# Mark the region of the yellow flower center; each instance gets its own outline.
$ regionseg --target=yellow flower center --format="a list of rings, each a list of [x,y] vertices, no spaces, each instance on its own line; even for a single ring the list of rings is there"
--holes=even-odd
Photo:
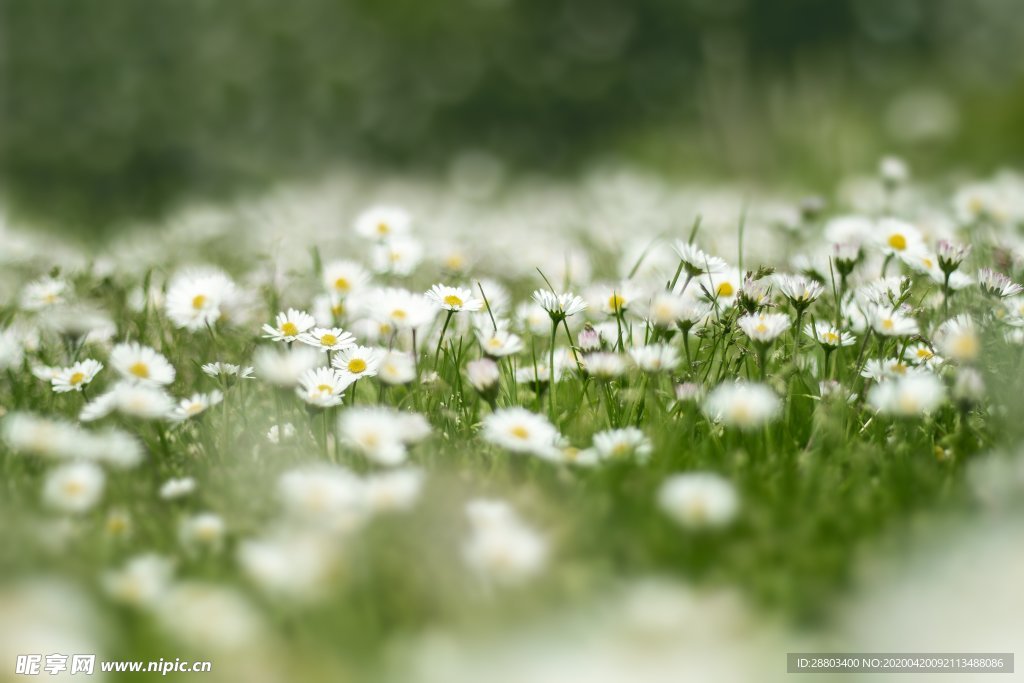
[[[342,315],[344,311],[344,306],[341,302],[332,306],[331,309],[332,315],[337,316],[335,317]]]
[[[502,347],[502,341],[497,337],[493,337],[488,340],[487,344],[490,348],[494,349],[498,349]]]
[[[755,328],[757,332],[762,333],[766,333],[767,331],[767,327],[764,322],[760,322]]]
[[[197,402],[195,402],[188,405],[186,409],[186,413],[191,416],[197,415],[204,410],[204,404]]]
[[[387,235],[390,231],[390,226],[386,222],[382,221],[377,224],[376,228],[378,235]]]
[[[338,277],[334,282],[335,289],[339,291],[346,292],[350,289],[351,285],[347,278],[343,277]]]
[[[979,348],[978,340],[974,335],[968,334],[957,337],[954,341],[952,350],[955,357],[959,359],[972,359],[977,356]]]
[[[624,306],[626,302],[624,297],[614,292],[608,300],[608,305],[611,310],[617,312],[621,310]]]
[[[285,321],[280,327],[281,333],[287,336],[294,336],[298,335],[299,331],[297,325],[290,321]]]
[[[332,346],[336,344],[338,340],[334,334],[326,333],[321,336],[320,341],[323,346]]]
[[[919,358],[923,359],[927,359],[932,358],[933,354],[929,349],[921,348],[917,350],[916,354]]]
[[[516,438],[523,440],[529,439],[529,430],[525,426],[521,425],[516,425],[510,429],[510,434]]]
[[[391,312],[391,317],[397,320],[402,320],[406,319],[407,315],[406,311],[400,309],[396,309]]]
[[[836,333],[829,331],[823,335],[826,342],[834,344],[839,342],[839,337]]]
[[[145,379],[150,376],[148,365],[140,361],[130,366],[129,373],[139,378]]]
[[[70,496],[74,496],[80,494],[84,491],[85,487],[82,482],[73,480],[65,483],[63,489],[66,494]]]
[[[718,296],[725,297],[729,297],[733,295],[735,290],[732,284],[728,282],[722,282],[716,289]]]
[[[192,301],[192,305],[193,309],[198,310],[202,309],[207,301],[207,296],[200,294],[193,297]]]
[[[462,299],[455,295],[447,295],[443,300],[445,304],[450,306],[457,307],[461,307],[464,303]]]
[[[445,261],[446,267],[450,270],[457,270],[461,269],[465,261],[461,254],[450,254]]]
[[[85,377],[84,373],[80,372],[74,372],[69,379],[69,383],[72,385],[78,385],[83,381]]]
[[[888,238],[888,245],[893,249],[901,251],[907,248],[907,239],[901,234],[895,233]]]
[[[331,393],[333,390],[333,386],[326,384],[319,384],[317,390],[321,393]]]
[[[891,330],[895,327],[894,322],[890,317],[890,319],[886,319],[882,321],[882,327],[887,330]]]
[[[354,373],[360,373],[366,370],[367,365],[364,359],[358,358],[353,358],[348,362],[347,367],[348,371]]]

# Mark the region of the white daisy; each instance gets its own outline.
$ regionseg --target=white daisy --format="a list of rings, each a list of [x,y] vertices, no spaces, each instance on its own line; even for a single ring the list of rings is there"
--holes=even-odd
[[[375,245],[371,253],[371,261],[374,271],[381,274],[388,274],[398,276],[407,276],[418,266],[422,259],[423,253],[423,248],[420,242],[410,237],[396,236]]]
[[[256,350],[253,359],[257,376],[270,383],[280,387],[292,387],[297,384],[300,376],[308,370],[318,366],[322,358],[321,354],[306,346],[289,349],[280,349],[269,347],[262,347]]]
[[[489,358],[480,358],[467,363],[466,368],[467,379],[472,387],[481,394],[488,395],[493,391],[497,389],[500,378],[500,369],[497,363]]]
[[[802,275],[777,275],[774,279],[775,283],[779,289],[795,308],[801,310],[820,297],[824,290],[823,285],[818,281]]]
[[[945,400],[946,389],[941,380],[930,372],[913,372],[897,378],[884,380],[872,387],[868,394],[868,402],[877,412],[903,417],[913,417],[932,412]]]
[[[407,458],[406,445],[420,441],[429,434],[430,428],[423,416],[416,413],[408,413],[389,408],[379,407],[350,408],[342,413],[338,422],[339,433],[344,444],[360,452],[369,459],[381,465],[392,466],[400,464]]]
[[[161,486],[159,490],[159,497],[165,500],[174,500],[191,494],[196,488],[196,482],[194,478],[190,477],[184,477],[182,478],[174,478],[166,480]]]
[[[678,240],[673,244],[673,248],[679,257],[688,276],[694,277],[703,273],[717,273],[725,271],[728,267],[726,261],[716,256],[711,255],[691,243],[686,243]]]
[[[886,306],[875,306],[868,313],[871,326],[876,333],[887,337],[908,336],[919,334],[919,329],[916,320],[897,311],[892,310]]]
[[[772,342],[787,331],[791,325],[791,321],[788,315],[780,313],[760,313],[744,315],[737,320],[737,325],[751,340],[765,344]]]
[[[321,367],[308,370],[299,377],[296,393],[302,400],[311,405],[323,408],[336,406],[342,403],[344,391],[354,380],[333,368]]]
[[[717,474],[706,471],[674,475],[666,480],[658,490],[658,503],[662,510],[682,526],[689,529],[714,528],[724,527],[733,521],[739,511],[739,497],[732,482]]]
[[[391,350],[383,354],[377,368],[377,376],[379,381],[389,385],[401,385],[411,383],[416,377],[416,365],[412,354],[400,351]]]
[[[488,442],[512,452],[547,456],[555,447],[560,435],[557,430],[544,416],[533,413],[521,407],[510,407],[500,409],[486,416],[482,424],[482,436]]]
[[[678,366],[680,359],[678,350],[673,346],[666,344],[649,344],[628,350],[629,354],[635,364],[642,370],[649,372],[670,372]]]
[[[892,255],[908,250],[912,251],[919,250],[924,246],[922,234],[916,226],[901,220],[893,218],[884,218],[879,221],[875,231],[875,238],[883,253],[888,255]]]
[[[436,284],[424,295],[430,300],[444,310],[455,312],[473,312],[481,310],[484,305],[483,300],[474,296],[471,290],[463,288],[446,286],[441,284]]]
[[[105,476],[101,468],[91,462],[79,462],[60,466],[49,473],[46,478],[43,489],[43,500],[46,505],[61,512],[72,513],[82,513],[94,507],[99,501],[103,492],[105,481]]]
[[[176,375],[175,369],[162,354],[147,346],[135,342],[116,344],[110,352],[110,364],[117,373],[126,380],[140,384],[153,385],[167,385],[172,383]]]
[[[253,378],[254,368],[251,366],[241,366],[234,364],[217,361],[201,365],[202,372],[207,375],[216,379],[223,378],[228,378],[249,379]]]
[[[404,209],[396,206],[378,205],[365,210],[356,217],[354,224],[355,232],[361,236],[369,239],[380,240],[388,239],[397,235],[404,235],[410,231],[412,220],[410,214]]]
[[[356,345],[355,337],[341,328],[323,328],[317,327],[298,336],[298,340],[308,345],[323,351],[337,351],[346,349]]]
[[[28,311],[38,311],[65,303],[65,296],[69,288],[68,282],[60,279],[45,277],[27,284],[21,293],[21,307]]]
[[[781,399],[766,385],[740,381],[723,383],[709,393],[704,402],[703,409],[707,416],[724,424],[742,429],[755,429],[774,419],[781,410]]]
[[[294,342],[304,333],[314,327],[315,319],[306,312],[290,308],[285,312],[277,313],[274,326],[263,324],[264,337],[275,341]]]
[[[523,348],[523,341],[519,336],[507,330],[493,330],[477,331],[476,336],[484,354],[493,358],[501,358],[519,353]]]
[[[104,366],[98,361],[91,359],[87,359],[76,363],[69,367],[56,370],[51,380],[53,391],[59,393],[64,393],[74,391],[82,391],[95,377]]]
[[[215,270],[202,270],[200,271],[186,271],[175,276],[169,284],[165,303],[165,313],[175,327],[196,331],[215,324],[222,318],[224,306],[236,303],[237,294],[234,282],[225,273]]]
[[[184,421],[197,416],[209,409],[209,408],[222,402],[223,398],[223,394],[218,390],[214,390],[206,394],[200,393],[194,393],[191,397],[181,400],[170,413],[171,419],[178,421]]]
[[[549,290],[538,289],[533,294],[532,299],[545,310],[553,321],[560,322],[565,319],[581,312],[588,307],[583,299],[569,292],[557,294]]]
[[[345,297],[363,287],[370,279],[369,274],[361,264],[353,261],[341,260],[330,262],[324,265],[322,275],[323,284],[327,291],[340,297]]]
[[[642,462],[648,460],[653,450],[653,445],[643,431],[635,427],[624,428],[607,430],[594,434],[592,444],[599,458],[603,460],[619,460],[627,458],[634,458]]]
[[[963,314],[946,321],[941,324],[935,334],[935,342],[937,346],[946,357],[960,363],[969,363],[977,359],[981,350],[981,341],[973,320],[969,315]]]
[[[344,376],[354,381],[364,377],[371,377],[377,375],[378,368],[384,352],[380,349],[362,346],[354,346],[345,349],[337,354],[332,359],[332,365]]]
[[[586,354],[582,359],[582,364],[585,372],[600,379],[611,379],[622,376],[628,370],[628,357],[623,354],[604,352]]]
[[[980,286],[985,293],[995,297],[1004,298],[1015,296],[1021,293],[1024,289],[1021,285],[1014,282],[1007,276],[991,269],[982,269],[978,271],[978,281]]]
[[[170,417],[174,408],[174,401],[162,388],[130,382],[119,382],[110,391],[101,395],[83,407],[78,418],[84,422],[99,419],[115,411],[127,416],[150,420],[162,419]]]
[[[804,334],[813,339],[826,350],[833,350],[840,347],[844,347],[852,345],[856,342],[856,338],[851,333],[841,330],[828,322],[816,321],[813,325],[809,323],[804,327]]]

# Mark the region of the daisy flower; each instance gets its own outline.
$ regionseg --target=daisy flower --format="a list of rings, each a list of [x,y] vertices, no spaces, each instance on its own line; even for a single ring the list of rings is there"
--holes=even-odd
[[[914,417],[934,411],[945,399],[946,389],[941,380],[930,372],[913,372],[897,378],[884,380],[872,387],[867,396],[869,404],[878,412],[901,417]]]
[[[308,345],[323,351],[337,351],[346,349],[356,345],[354,336],[340,328],[323,328],[317,327],[298,336],[298,340]]]
[[[121,569],[104,573],[101,582],[104,591],[109,597],[118,602],[138,607],[155,605],[171,585],[174,571],[174,561],[151,552],[130,558]]]
[[[582,359],[583,370],[591,375],[600,379],[611,379],[622,376],[628,370],[628,357],[622,354],[606,352],[596,352],[585,355]]]
[[[485,441],[512,452],[545,456],[555,447],[559,437],[558,431],[544,416],[533,413],[521,407],[510,407],[500,409],[486,416],[482,424],[482,435]]]
[[[707,416],[726,425],[746,430],[757,428],[774,419],[781,410],[781,402],[775,392],[765,385],[740,381],[723,383],[709,393],[704,402],[703,409]]]
[[[940,240],[937,246],[938,252],[937,256],[940,269],[943,273],[947,275],[959,269],[964,260],[968,257],[971,251],[971,245],[958,244],[948,240]]]
[[[288,518],[306,525],[336,529],[340,520],[343,528],[358,524],[364,516],[364,489],[360,480],[350,471],[340,466],[320,463],[291,469],[283,473],[277,481],[277,494]]]
[[[760,313],[744,315],[737,320],[737,324],[744,333],[752,340],[764,344],[769,344],[787,331],[791,324],[789,316],[781,313]]]
[[[67,282],[58,278],[45,277],[27,284],[21,294],[21,308],[28,311],[38,311],[65,303],[65,294],[69,287]]]
[[[361,236],[369,239],[382,240],[396,236],[406,234],[410,231],[412,220],[410,215],[405,209],[395,206],[379,205],[368,208],[357,216],[354,223],[355,232]]]
[[[253,378],[254,368],[250,366],[244,366],[217,361],[201,365],[201,370],[207,375],[216,379],[223,378],[228,378],[249,379]]]
[[[877,224],[875,235],[883,254],[894,255],[907,250],[915,251],[924,247],[923,238],[919,229],[910,223],[894,218],[883,218]]]
[[[981,342],[974,322],[969,315],[963,314],[942,323],[935,334],[935,343],[945,357],[961,363],[969,363],[977,359],[981,350]]]
[[[209,512],[204,512],[182,519],[179,524],[178,533],[179,540],[186,550],[193,552],[203,549],[218,551],[222,548],[227,526],[219,515]]]
[[[298,340],[301,335],[315,326],[315,319],[308,313],[291,308],[284,312],[277,313],[274,326],[263,324],[264,337],[275,341],[292,342]]]
[[[79,462],[60,466],[49,473],[43,485],[43,501],[49,507],[61,512],[77,514],[82,513],[94,507],[99,501],[102,495],[105,483],[105,475],[100,467],[90,462]]]
[[[453,312],[473,312],[481,310],[484,305],[483,300],[474,296],[471,290],[457,287],[452,287],[440,284],[436,284],[424,295],[442,309]]]
[[[82,408],[78,418],[84,422],[100,419],[115,411],[127,416],[150,420],[169,418],[174,407],[174,401],[162,388],[130,382],[120,382],[109,391],[99,396]]]
[[[93,359],[86,359],[66,368],[57,369],[50,380],[55,393],[64,393],[74,391],[82,391],[84,387],[88,385],[103,368],[103,364]]]
[[[165,313],[175,327],[195,331],[215,324],[222,317],[222,306],[235,298],[236,290],[234,282],[224,273],[214,270],[207,271],[191,271],[177,274],[169,284],[165,302]]]
[[[675,347],[665,344],[650,344],[628,350],[629,354],[635,364],[642,370],[648,372],[655,372],[672,371],[677,367],[680,361],[679,353]]]
[[[817,321],[813,325],[809,323],[804,327],[804,334],[813,339],[825,350],[833,350],[840,347],[852,346],[856,341],[854,335],[846,331],[841,330],[828,322]]]
[[[545,566],[548,552],[547,544],[543,537],[525,525],[508,505],[501,501],[473,500],[466,504],[466,512],[472,532],[462,548],[463,559],[468,566],[486,580],[501,584],[518,584],[539,573]]]
[[[532,294],[532,299],[547,312],[551,320],[558,323],[581,312],[587,308],[585,301],[580,297],[568,292],[557,294],[549,290],[539,289]]]
[[[316,367],[320,364],[322,356],[311,348],[304,346],[291,349],[279,349],[268,347],[262,347],[256,350],[253,360],[257,376],[274,385],[281,387],[292,387],[297,384],[300,376],[309,369]]]
[[[991,296],[1001,298],[1005,298],[1015,296],[1024,291],[1024,287],[1014,282],[1007,276],[991,269],[982,269],[978,271],[978,281],[982,291]]]
[[[340,437],[344,443],[378,464],[389,466],[401,464],[407,458],[407,445],[422,441],[430,432],[430,428],[424,417],[416,413],[408,413],[385,407],[361,407],[345,410],[339,418],[338,425]]]
[[[299,377],[296,393],[302,400],[311,405],[323,408],[341,405],[344,391],[354,380],[333,368],[321,367],[308,370]]]
[[[500,330],[477,331],[476,336],[484,354],[493,358],[501,358],[519,353],[523,348],[522,339],[517,335],[506,330]]]
[[[942,358],[936,354],[928,344],[922,343],[918,343],[907,348],[904,357],[910,362],[918,364],[923,364],[931,366],[941,364]]]
[[[222,402],[224,396],[218,389],[206,394],[200,393],[194,393],[191,397],[181,400],[170,413],[171,419],[178,421],[184,421],[197,416],[204,412],[213,406]]]
[[[414,468],[406,468],[373,474],[365,478],[363,484],[366,503],[372,512],[382,512],[405,511],[414,506],[420,496],[425,479],[425,475],[422,470]]]
[[[110,363],[114,370],[124,379],[135,383],[151,385],[167,385],[173,382],[176,374],[175,370],[163,355],[148,346],[144,346],[136,342],[116,344],[110,352]]]
[[[363,346],[354,346],[345,349],[332,358],[332,365],[339,370],[341,374],[354,381],[364,377],[371,377],[376,375],[383,354],[382,350]]]
[[[593,448],[601,460],[620,460],[626,458],[634,458],[642,462],[647,460],[653,451],[653,444],[641,430],[635,427],[625,427],[627,428],[605,430],[594,434],[592,441]]]
[[[188,495],[195,491],[196,487],[196,482],[194,478],[190,477],[176,478],[169,479],[162,484],[159,490],[159,497],[165,500],[174,500]]]
[[[707,274],[724,272],[728,267],[726,261],[718,257],[709,254],[693,244],[678,240],[674,243],[673,248],[683,265],[688,277],[694,277],[703,273]]]
[[[497,363],[489,358],[481,358],[469,362],[466,366],[467,379],[472,387],[477,391],[483,395],[489,395],[497,389],[500,378],[500,369]]]
[[[919,333],[918,324],[913,318],[906,316],[899,312],[890,310],[887,306],[875,306],[868,315],[872,329],[878,334],[891,337],[915,335]]]
[[[633,282],[624,281],[613,285],[605,285],[592,288],[589,295],[591,302],[597,304],[597,308],[607,315],[613,316],[621,314],[634,304],[636,299],[642,295],[642,291]]]
[[[436,318],[438,310],[432,301],[424,296],[399,288],[388,288],[375,291],[365,302],[364,305],[369,315],[375,320],[388,326],[391,331],[416,329],[430,324]]]
[[[866,362],[861,372],[861,376],[878,381],[890,378],[899,377],[907,374],[910,369],[909,365],[897,358],[892,358],[888,359],[871,359]]]
[[[369,274],[362,265],[354,261],[344,260],[338,260],[327,263],[323,268],[322,277],[323,285],[328,292],[341,297],[345,297],[358,290],[370,280]]]
[[[797,310],[802,310],[818,299],[824,290],[823,285],[817,281],[802,275],[780,275],[775,278],[775,282],[781,292]]]
[[[657,497],[658,503],[662,510],[680,525],[688,529],[715,528],[724,527],[733,521],[739,510],[739,498],[735,488],[731,482],[718,474],[707,472],[690,473],[674,475],[663,482],[658,491]]]
[[[698,282],[702,292],[707,299],[721,308],[727,308],[733,305],[741,289],[743,278],[737,269],[726,269],[721,271],[703,275]]]
[[[392,237],[386,241],[375,245],[371,253],[371,261],[374,271],[381,274],[389,274],[399,276],[407,276],[418,266],[422,259],[423,253],[423,248],[420,242],[410,237]]]
[[[383,354],[377,368],[377,376],[379,381],[389,385],[401,385],[411,383],[416,377],[416,365],[412,354],[400,351],[391,350]]]

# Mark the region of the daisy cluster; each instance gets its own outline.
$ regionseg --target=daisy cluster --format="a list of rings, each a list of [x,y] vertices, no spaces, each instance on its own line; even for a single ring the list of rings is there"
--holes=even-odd
[[[434,188],[386,187],[409,201],[367,205],[366,192],[348,177],[311,190],[285,190],[240,209],[195,208],[153,232],[140,231],[88,258],[38,241],[31,231],[5,225],[0,318],[1,459],[27,528],[46,528],[49,551],[102,538],[111,542],[91,554],[97,591],[191,645],[235,644],[273,636],[276,610],[359,604],[363,621],[386,622],[373,592],[381,566],[424,618],[442,599],[468,604],[574,572],[577,560],[607,553],[627,564],[697,576],[717,557],[740,583],[764,556],[727,550],[776,534],[797,505],[821,505],[819,534],[846,512],[816,497],[829,490],[867,515],[910,505],[909,488],[933,501],[956,475],[956,465],[1002,438],[1024,349],[1024,180],[1012,173],[952,190],[914,184],[887,159],[879,175],[844,182],[828,211],[820,201],[797,202],[706,188],[675,189],[632,174],[600,176],[560,193],[527,188],[485,201],[455,186],[445,201]],[[828,540],[851,548],[852,534]],[[56,563],[42,548],[39,563]]]

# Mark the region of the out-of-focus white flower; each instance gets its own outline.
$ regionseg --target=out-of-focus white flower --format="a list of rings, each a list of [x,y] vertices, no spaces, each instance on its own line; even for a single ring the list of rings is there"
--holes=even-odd
[[[782,313],[759,313],[744,315],[737,320],[737,325],[751,340],[765,344],[770,343],[786,332],[791,324],[789,316]]]
[[[878,334],[889,337],[908,336],[919,334],[919,329],[916,320],[890,308],[886,306],[875,306],[867,313],[872,329]]]
[[[689,277],[694,277],[702,273],[720,273],[728,269],[727,263],[723,259],[709,254],[693,244],[677,241],[672,246],[681,261],[686,272]]]
[[[28,311],[39,311],[65,303],[65,296],[69,288],[68,282],[57,278],[45,277],[27,284],[22,291],[21,300],[21,308]]]
[[[345,297],[358,290],[369,281],[369,275],[362,265],[353,261],[340,260],[330,262],[324,265],[322,276],[324,286],[328,291],[341,297]]]
[[[663,482],[657,493],[658,503],[662,510],[682,526],[692,529],[724,527],[734,520],[739,510],[739,497],[732,483],[718,474],[707,472],[698,472],[674,475]]]
[[[202,549],[217,551],[222,548],[226,529],[224,521],[219,515],[209,512],[203,512],[184,519],[179,524],[179,539],[183,546],[190,551],[194,551]]]
[[[416,239],[406,236],[394,236],[374,246],[371,253],[371,262],[374,271],[381,274],[387,274],[402,277],[406,276],[413,272],[423,259],[423,248],[421,243]]]
[[[83,423],[100,419],[115,411],[127,416],[148,420],[153,420],[169,418],[174,408],[173,399],[159,387],[143,385],[129,382],[119,382],[110,391],[97,397],[83,407],[78,417]]]
[[[24,357],[24,352],[22,344],[13,331],[9,330],[0,330],[0,370],[3,370],[20,366]]]
[[[930,372],[913,372],[900,377],[884,380],[872,387],[867,396],[869,404],[880,413],[904,417],[915,417],[932,412],[944,401],[946,392],[945,387],[940,379]]]
[[[781,402],[775,392],[765,385],[740,381],[721,384],[710,392],[704,401],[703,410],[711,419],[719,421],[726,425],[743,429],[755,429],[775,418],[781,409]]]
[[[297,385],[301,376],[309,370],[318,366],[321,360],[321,355],[309,347],[303,346],[290,349],[278,349],[270,347],[261,347],[255,352],[253,360],[257,376],[274,385],[285,388],[293,387]]]
[[[96,465],[90,462],[78,462],[60,466],[49,473],[43,486],[43,500],[47,506],[62,512],[73,513],[82,513],[94,507],[99,501],[103,493],[105,478],[103,471]]]
[[[523,523],[511,508],[503,503],[494,501],[470,501],[465,508],[473,530],[462,548],[463,557],[468,566],[484,579],[497,584],[518,584],[538,574],[545,566],[548,553],[547,543],[543,537]]]
[[[648,460],[653,450],[653,446],[650,440],[643,431],[635,427],[625,427],[627,428],[611,429],[593,434],[593,448],[599,459],[611,461],[632,458],[640,462]]]
[[[510,407],[497,410],[484,418],[482,428],[482,435],[486,441],[511,452],[537,455],[543,457],[550,455],[559,437],[557,429],[544,417],[520,407]]]
[[[262,636],[264,625],[254,607],[237,590],[213,584],[193,581],[174,584],[154,605],[153,613],[159,625],[170,635],[186,645],[204,652],[215,651],[253,651]]]
[[[383,354],[377,368],[377,376],[379,381],[389,385],[401,385],[411,383],[416,378],[416,367],[414,357],[409,353],[391,350]]]
[[[338,550],[336,545],[329,537],[308,533],[279,532],[263,538],[246,540],[239,544],[237,555],[238,562],[245,575],[264,591],[276,597],[307,602],[320,597],[334,574],[338,563]]]
[[[424,417],[416,413],[408,413],[385,407],[358,407],[348,409],[340,415],[338,424],[340,437],[344,443],[378,464],[389,466],[401,464],[407,458],[407,445],[420,441],[429,435],[430,428]]]
[[[638,368],[644,371],[653,373],[662,372],[669,372],[675,369],[680,361],[679,353],[675,347],[667,344],[650,344],[629,350],[629,355]]]
[[[121,569],[106,572],[102,578],[102,586],[107,595],[117,602],[137,607],[150,607],[166,594],[171,585],[174,571],[174,563],[171,559],[152,553],[147,553],[130,558]]]
[[[230,378],[247,379],[252,378],[254,372],[254,368],[250,366],[243,367],[238,365],[218,361],[205,364],[201,366],[202,371],[207,375],[214,378]]]
[[[169,284],[165,304],[165,310],[168,318],[175,327],[196,331],[215,324],[225,315],[227,308],[237,305],[237,291],[235,283],[223,272],[211,268],[197,271],[186,271],[175,276]]]
[[[415,468],[407,468],[369,475],[364,479],[365,500],[371,512],[384,512],[408,510],[416,503],[420,496],[425,478],[423,471]]]
[[[892,255],[909,250],[914,251],[922,249],[924,245],[923,238],[919,229],[908,222],[893,218],[882,218],[876,227],[875,238],[883,253],[888,255]]]
[[[170,385],[174,380],[176,373],[174,368],[163,355],[151,348],[134,342],[115,345],[110,354],[110,363],[114,370],[127,381],[145,385]]]
[[[493,358],[499,358],[513,355],[521,351],[523,347],[522,339],[517,335],[507,330],[496,330],[478,331],[476,335],[479,343],[484,353]]]
[[[474,389],[483,394],[487,394],[496,388],[500,379],[500,369],[496,362],[488,358],[481,358],[469,362],[466,366],[467,377],[470,384]]]
[[[218,390],[214,390],[208,393],[195,393],[190,397],[182,400],[175,406],[170,415],[171,419],[178,421],[184,421],[197,416],[223,401],[223,394]]]
[[[278,478],[277,491],[288,518],[304,526],[310,526],[327,531],[348,531],[359,525],[365,517],[365,491],[361,481],[347,469],[334,465],[319,464],[288,470]]]
[[[172,500],[184,497],[192,493],[196,488],[196,482],[194,478],[189,477],[167,479],[162,485],[159,490],[160,497],[165,500]]]
[[[355,232],[365,238],[376,240],[383,240],[408,233],[411,229],[412,219],[409,213],[404,208],[388,205],[379,205],[368,208],[357,216],[354,223]]]
[[[623,354],[604,352],[586,354],[582,359],[583,368],[588,374],[601,379],[612,379],[622,375],[628,370],[628,357]]]
[[[969,363],[977,359],[981,350],[981,342],[974,322],[969,315],[963,314],[947,320],[940,325],[935,335],[935,343],[945,357],[957,362]]]

